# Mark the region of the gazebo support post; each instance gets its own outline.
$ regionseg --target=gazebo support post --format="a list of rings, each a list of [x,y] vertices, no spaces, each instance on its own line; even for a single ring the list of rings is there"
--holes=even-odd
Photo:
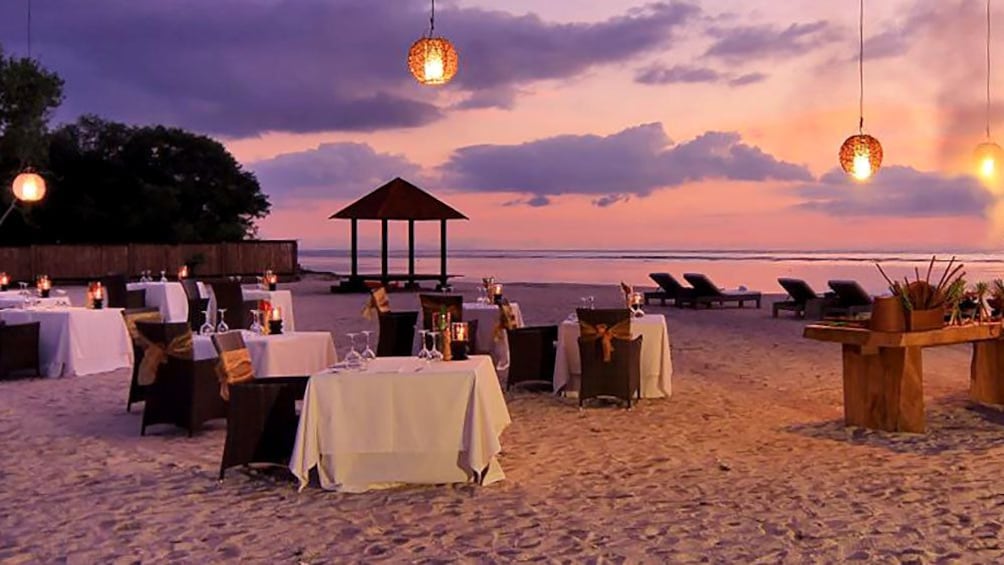
[[[358,220],[354,218],[351,221],[351,279],[355,281],[358,277]]]
[[[414,289],[419,287],[415,280],[415,220],[409,218],[408,223],[408,281],[406,285],[406,289]]]
[[[385,287],[389,284],[388,273],[388,219],[381,219],[381,282]]]
[[[441,226],[441,247],[440,282],[438,289],[445,291],[451,289],[448,283],[447,270],[447,220],[444,219],[440,220]]]

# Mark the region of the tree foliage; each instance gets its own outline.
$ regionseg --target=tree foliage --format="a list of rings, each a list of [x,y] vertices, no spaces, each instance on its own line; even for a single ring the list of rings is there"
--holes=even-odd
[[[12,179],[27,164],[34,165],[47,180],[48,191],[43,201],[30,207],[20,207],[0,229],[0,241],[6,243],[115,243],[134,242],[167,243],[236,241],[255,235],[255,221],[266,216],[271,206],[252,172],[244,170],[219,141],[179,129],[160,126],[136,127],[88,116],[48,132],[50,113],[62,100],[62,80],[30,60],[4,58],[0,51],[0,176],[8,188]],[[7,204],[11,197],[9,189],[2,190]]]

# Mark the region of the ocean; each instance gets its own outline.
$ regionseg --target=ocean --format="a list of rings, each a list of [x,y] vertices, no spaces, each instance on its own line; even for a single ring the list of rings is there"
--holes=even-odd
[[[681,279],[684,272],[702,272],[721,286],[733,288],[741,286],[766,292],[782,292],[777,282],[778,277],[802,278],[818,291],[826,290],[826,281],[833,279],[851,279],[859,281],[869,292],[882,293],[888,286],[874,264],[880,263],[889,276],[901,280],[905,276],[915,279],[915,269],[925,276],[931,255],[920,253],[833,251],[826,252],[731,250],[701,251],[606,250],[471,250],[449,250],[448,270],[462,281],[477,281],[486,276],[493,276],[501,282],[616,284],[622,281],[639,286],[652,286],[647,273],[666,271]],[[1004,254],[972,252],[961,253],[939,252],[932,279],[938,278],[953,255],[965,265],[966,279],[972,282],[1004,278]],[[300,265],[310,270],[346,274],[350,272],[350,257],[347,250],[317,249],[300,249]],[[439,273],[439,250],[416,250],[416,273]],[[380,271],[379,250],[360,251],[360,273],[375,273]],[[407,252],[394,251],[389,256],[390,272],[407,272]]]

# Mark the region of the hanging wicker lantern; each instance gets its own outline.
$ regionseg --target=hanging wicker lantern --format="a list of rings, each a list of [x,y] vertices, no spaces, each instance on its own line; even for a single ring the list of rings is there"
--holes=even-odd
[[[12,189],[15,196],[18,200],[25,202],[36,202],[42,199],[46,192],[46,184],[43,178],[29,169],[16,176],[12,185]]]
[[[408,58],[409,70],[419,83],[426,85],[442,85],[447,83],[456,75],[458,68],[458,55],[456,50],[448,40],[442,37],[422,37],[412,45],[409,51]]]
[[[842,169],[859,181],[867,180],[879,170],[883,156],[883,150],[879,140],[867,134],[858,134],[847,138],[840,149],[839,156]]]
[[[976,169],[981,177],[988,180],[995,180],[999,175],[1000,168],[1004,165],[1004,151],[999,145],[991,141],[979,144],[974,151],[974,158]]]

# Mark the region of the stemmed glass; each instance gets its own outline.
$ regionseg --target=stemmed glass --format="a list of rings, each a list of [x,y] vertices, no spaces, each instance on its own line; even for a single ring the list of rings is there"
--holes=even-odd
[[[352,332],[346,334],[350,342],[350,351],[346,354],[345,361],[348,367],[353,368],[360,368],[363,364],[363,358],[356,349],[356,339],[357,333]]]
[[[433,339],[433,347],[430,353],[429,359],[432,361],[442,361],[444,357],[442,352],[439,349],[440,339],[439,339],[443,332],[437,331],[431,331],[430,333]]]
[[[371,348],[370,341],[370,336],[373,332],[369,330],[365,330],[361,332],[363,334],[365,341],[365,348],[361,355],[362,359],[367,362],[374,360],[376,357],[375,351]]]
[[[478,292],[477,303],[480,304],[487,304],[488,301],[486,289],[482,285],[477,287]]]
[[[199,333],[202,335],[211,335],[214,331],[214,326],[210,322],[210,311],[208,310],[201,311],[204,315],[204,323],[200,326]]]
[[[222,308],[218,310],[218,322],[216,330],[219,333],[225,333],[229,331],[229,327],[225,321],[225,315],[226,309]]]
[[[168,282],[166,275],[166,270],[161,270],[160,273],[160,282]]]
[[[263,327],[261,323],[261,317],[262,311],[258,309],[253,309],[255,310],[251,310],[252,318],[252,322],[249,328],[251,332],[257,335],[263,335]]]
[[[428,360],[430,357],[430,351],[428,348],[428,339],[429,330],[421,329],[419,332],[421,347],[417,355],[418,359]]]

